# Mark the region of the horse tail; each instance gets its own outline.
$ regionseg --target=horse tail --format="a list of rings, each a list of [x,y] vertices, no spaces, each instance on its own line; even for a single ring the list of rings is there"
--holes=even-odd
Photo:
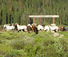
[[[38,31],[37,27],[34,26],[34,31],[37,35],[38,33]]]

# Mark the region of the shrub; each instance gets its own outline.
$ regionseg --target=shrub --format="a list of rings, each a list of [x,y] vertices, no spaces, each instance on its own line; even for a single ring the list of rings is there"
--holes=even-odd
[[[26,53],[22,50],[16,50],[13,49],[5,51],[5,57],[25,57],[26,55]]]
[[[5,53],[5,56],[8,57],[68,57],[68,38],[63,38],[55,37],[51,36],[54,34],[50,32],[38,32],[40,33],[36,35],[36,34],[31,32],[31,34],[23,32],[19,32],[18,34],[14,34],[14,35],[11,33],[9,34],[15,38],[11,40],[11,38],[9,42],[11,47],[13,48],[11,50],[7,50]],[[1,41],[0,41],[1,44],[3,42]],[[7,33],[6,37],[8,35]]]

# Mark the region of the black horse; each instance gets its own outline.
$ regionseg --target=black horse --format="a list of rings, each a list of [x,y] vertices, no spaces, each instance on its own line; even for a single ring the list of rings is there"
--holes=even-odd
[[[68,27],[63,27],[63,31],[68,31]]]
[[[38,30],[36,26],[33,27],[35,33],[38,34]]]
[[[38,33],[38,29],[36,25],[32,25],[32,31],[34,31],[37,35]]]

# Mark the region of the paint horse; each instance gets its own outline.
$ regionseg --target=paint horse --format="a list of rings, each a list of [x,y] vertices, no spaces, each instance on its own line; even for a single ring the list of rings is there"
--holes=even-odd
[[[52,31],[57,32],[59,28],[57,27],[59,26],[54,26],[48,25],[44,27],[44,30],[47,31]]]
[[[32,30],[32,27],[29,23],[27,26],[27,30],[29,34]]]
[[[20,25],[17,23],[14,24],[16,30],[19,32],[20,31],[25,31],[23,32],[27,31],[27,26],[25,25]]]

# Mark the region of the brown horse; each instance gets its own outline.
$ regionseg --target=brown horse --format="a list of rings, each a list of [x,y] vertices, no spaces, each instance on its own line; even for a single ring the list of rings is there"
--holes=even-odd
[[[29,34],[30,32],[31,30],[32,32],[32,28],[29,26],[27,26],[27,30]]]
[[[59,31],[66,31],[66,27],[62,26],[60,26],[59,29]]]
[[[63,26],[60,26],[59,29],[59,31],[63,31]]]
[[[31,32],[29,31],[36,32],[34,33],[38,34],[38,30],[36,25],[34,24],[32,24],[32,27],[29,23],[27,26],[27,30],[29,34]]]
[[[38,33],[38,29],[36,25],[32,25],[32,31],[34,31],[37,35]]]

